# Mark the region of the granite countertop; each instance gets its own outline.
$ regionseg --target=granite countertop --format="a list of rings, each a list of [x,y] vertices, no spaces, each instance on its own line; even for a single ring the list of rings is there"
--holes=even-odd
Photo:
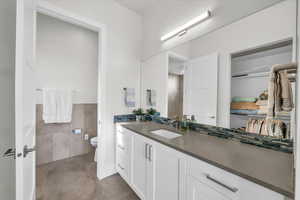
[[[122,124],[122,126],[136,133],[151,139],[206,162],[251,181],[291,198],[294,198],[294,185],[293,154],[286,153],[258,147],[251,145],[241,143],[233,139],[224,139],[193,131],[189,131],[183,132],[169,126],[153,122],[127,122]],[[167,129],[182,134],[182,136],[170,140],[156,135],[150,132],[159,129]]]

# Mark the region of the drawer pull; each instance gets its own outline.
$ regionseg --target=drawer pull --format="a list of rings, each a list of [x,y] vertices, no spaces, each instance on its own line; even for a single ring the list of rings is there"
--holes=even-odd
[[[119,163],[118,166],[121,170],[125,170],[124,169]]]
[[[152,162],[152,145],[149,145],[149,161]]]
[[[147,161],[148,158],[148,144],[146,142],[145,147],[145,157]]]
[[[206,178],[215,183],[229,190],[234,193],[235,193],[239,190],[237,188],[229,186],[213,178],[208,174],[205,174]]]
[[[119,145],[118,144],[118,148],[123,149],[121,150],[125,150],[125,148],[123,146]]]

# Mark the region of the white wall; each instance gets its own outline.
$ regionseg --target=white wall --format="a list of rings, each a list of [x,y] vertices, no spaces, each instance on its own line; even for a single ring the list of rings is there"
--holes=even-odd
[[[142,87],[141,94],[141,106],[143,109],[147,109],[151,107],[147,105],[146,100],[146,90],[149,89],[154,90],[156,94],[156,105],[152,107],[154,108],[159,112],[161,113],[161,116],[167,117],[168,115],[168,59],[168,54],[165,52],[153,57],[142,64],[141,73],[141,89]]]
[[[287,0],[245,18],[208,34],[200,37],[182,45],[178,46],[171,50],[172,52],[181,53],[191,59],[206,55],[215,52],[219,52],[218,97],[218,106],[217,125],[225,127],[230,127],[230,121],[231,81],[231,54],[261,46],[283,40],[295,37],[296,31],[296,0]],[[164,94],[165,86],[163,85],[165,81],[162,78],[161,73],[164,73],[166,67],[161,67],[160,70],[155,70],[156,74],[153,72],[148,74],[149,77],[153,77],[158,76],[161,84],[157,94]],[[148,59],[143,63],[150,63],[158,57],[162,56],[166,53],[164,52]],[[162,110],[166,110],[164,100],[161,105],[156,105]],[[156,63],[156,66],[165,66],[164,61],[161,63]],[[174,38],[172,41],[176,43],[179,39]],[[144,74],[143,82],[146,79]]]
[[[98,34],[92,31],[51,17],[41,14],[37,14],[37,28],[36,53],[37,57],[36,72],[38,83],[37,88],[47,88],[70,89],[75,90],[73,103],[77,104],[84,103],[97,103],[97,83],[98,79],[97,75],[98,69]],[[37,103],[42,105],[42,92],[38,91],[37,94]]]
[[[286,0],[281,3],[257,13],[216,31],[192,41],[191,42],[191,58],[194,58],[214,52],[218,51],[220,56],[219,65],[219,78],[218,101],[218,125],[220,126],[229,127],[230,98],[231,60],[231,54],[256,47],[282,40],[289,38],[295,37],[296,31],[296,0]]]
[[[99,22],[106,25],[107,29],[107,49],[106,84],[106,94],[105,92],[107,102],[106,107],[107,114],[102,121],[105,126],[105,132],[102,137],[105,152],[101,152],[105,157],[103,163],[99,163],[102,167],[103,171],[100,173],[105,176],[115,173],[115,154],[114,143],[115,139],[113,117],[116,114],[124,114],[129,112],[130,110],[124,106],[122,94],[122,88],[126,87],[135,88],[137,95],[137,106],[139,103],[139,73],[141,52],[142,20],[140,16],[133,12],[123,7],[114,1],[91,0],[87,2],[86,0],[77,0],[75,3],[74,0],[48,0],[49,3],[76,14]]]
[[[205,34],[209,33],[216,29],[233,22],[241,18],[261,9],[272,5],[272,4],[280,2],[282,0],[261,0],[255,1],[251,0],[245,1],[228,0],[224,1],[218,0],[185,1],[179,0],[162,0],[157,3],[146,8],[145,7],[143,22],[143,34],[144,38],[143,43],[143,61],[163,51],[168,50],[173,47]],[[180,38],[176,38],[165,42],[160,42],[160,37],[180,26],[207,10],[211,10],[213,15],[210,19],[189,30],[188,33]]]
[[[0,7],[0,23],[2,28],[0,30],[0,89],[1,93],[0,108],[0,151],[2,155],[7,149],[15,146],[14,121],[14,81],[15,61],[15,57],[16,23],[16,0],[10,0],[1,2]],[[0,162],[0,190],[1,198],[6,199],[15,199],[15,160],[12,158],[3,158],[1,155]]]

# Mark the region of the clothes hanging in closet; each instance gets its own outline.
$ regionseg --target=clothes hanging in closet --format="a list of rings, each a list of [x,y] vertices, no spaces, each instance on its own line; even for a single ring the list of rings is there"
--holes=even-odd
[[[282,121],[281,120],[265,119],[249,119],[247,122],[246,128],[246,132],[248,132],[258,134],[264,136],[270,136],[282,138],[286,138],[288,137],[286,128],[286,124]]]
[[[292,110],[294,106],[293,101],[293,96],[291,84],[288,78],[287,71],[283,69],[287,67],[284,65],[276,65],[272,67],[269,84],[268,91],[269,98],[268,99],[268,110],[267,117],[268,119],[272,119],[274,117],[279,113],[283,111],[288,112]]]

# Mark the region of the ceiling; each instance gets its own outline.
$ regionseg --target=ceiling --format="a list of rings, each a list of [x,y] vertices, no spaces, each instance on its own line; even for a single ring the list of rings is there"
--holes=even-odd
[[[156,0],[114,0],[116,1],[122,5],[136,12],[141,15],[143,15],[144,11],[148,8],[155,4],[158,1]]]
[[[163,9],[167,11],[169,7],[170,9],[174,4],[178,5],[182,4],[184,9],[187,6],[197,7],[200,9],[204,7],[210,7],[213,5],[214,7],[223,8],[228,11],[228,7],[231,7],[232,12],[233,11],[237,9],[245,7],[245,2],[247,6],[250,2],[251,3],[251,7],[256,8],[264,8],[274,4],[275,3],[282,1],[283,0],[226,0],[114,0],[117,2],[141,15],[144,15],[145,13],[153,11],[153,9]],[[172,10],[169,11],[172,12]],[[255,12],[255,10],[252,11]]]

